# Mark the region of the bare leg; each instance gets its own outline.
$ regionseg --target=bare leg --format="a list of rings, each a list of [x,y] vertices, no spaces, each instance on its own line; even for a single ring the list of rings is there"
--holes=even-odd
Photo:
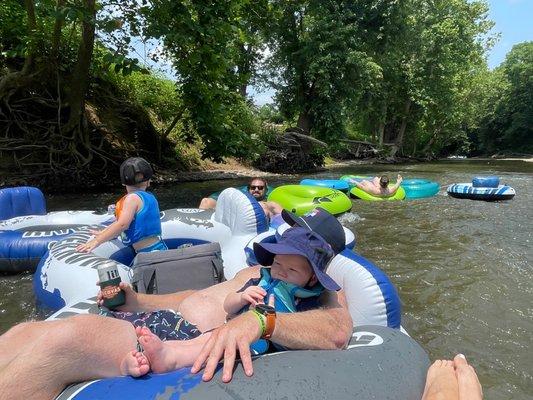
[[[42,322],[27,322],[16,325],[0,336],[0,371],[4,368],[15,358],[28,347],[32,345],[34,341],[41,336],[47,334],[48,330],[52,328],[56,325],[61,325],[63,321],[44,321]]]
[[[238,272],[236,276],[232,279],[196,292],[183,299],[178,308],[184,319],[196,325],[201,332],[207,331],[222,325],[224,322],[227,314],[223,308],[224,301],[228,293],[237,291],[250,279],[260,277],[259,268],[255,267],[250,267]]]
[[[432,364],[428,370],[424,392],[421,400],[459,400],[459,393],[457,379],[455,375],[454,365],[452,361],[448,360],[437,360]]]
[[[203,209],[212,209],[216,208],[217,201],[212,198],[207,197],[202,199],[198,207],[198,208]]]
[[[461,353],[454,358],[455,373],[457,378],[459,389],[459,400],[480,400],[483,398],[482,389],[476,373],[473,367],[468,364],[466,358]]]
[[[157,373],[161,373],[173,371],[180,368],[192,366],[198,356],[204,345],[210,337],[210,333],[203,334],[193,339],[189,340],[178,341],[174,340],[170,341],[162,341],[147,328],[137,330],[139,343],[144,347],[144,355],[148,358],[151,370]]]
[[[93,315],[81,315],[57,322],[47,327],[46,334],[40,336],[24,349],[0,373],[0,391],[3,399],[42,399],[55,398],[68,383],[120,375],[124,355],[136,348],[136,336],[132,325],[125,321]]]

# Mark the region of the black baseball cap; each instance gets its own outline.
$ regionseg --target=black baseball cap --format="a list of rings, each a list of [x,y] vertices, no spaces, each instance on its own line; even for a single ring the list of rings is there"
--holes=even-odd
[[[121,165],[120,168],[120,175],[122,184],[127,185],[135,185],[147,181],[151,179],[153,175],[153,170],[150,164],[144,159],[140,157],[134,157],[126,159]],[[141,177],[137,174],[142,174],[142,177]]]
[[[330,244],[335,254],[337,254],[344,250],[346,245],[346,238],[344,230],[341,224],[334,215],[322,208],[315,208],[301,217],[286,210],[282,210],[282,217],[285,222],[292,226],[297,225],[310,230],[319,234],[326,242]]]

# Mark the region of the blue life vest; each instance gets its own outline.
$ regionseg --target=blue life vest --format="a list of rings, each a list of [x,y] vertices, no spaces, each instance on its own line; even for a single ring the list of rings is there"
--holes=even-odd
[[[321,284],[317,284],[310,289],[306,289],[291,283],[285,282],[277,279],[273,279],[270,274],[270,269],[266,268],[261,268],[261,279],[258,285],[264,289],[267,293],[264,299],[265,304],[268,304],[269,297],[273,294],[275,299],[275,306],[276,312],[285,313],[291,313],[296,312],[296,298],[304,298],[317,297],[321,295],[324,289]],[[268,349],[268,342],[264,339],[260,339],[250,345],[250,348],[253,355],[264,354]],[[274,344],[276,348],[283,350],[284,347]]]
[[[129,226],[121,235],[122,240],[124,244],[129,245],[136,243],[145,238],[153,236],[161,236],[161,226],[159,206],[157,200],[153,194],[143,191],[137,191],[132,193],[140,197],[143,203],[142,207],[135,215]]]

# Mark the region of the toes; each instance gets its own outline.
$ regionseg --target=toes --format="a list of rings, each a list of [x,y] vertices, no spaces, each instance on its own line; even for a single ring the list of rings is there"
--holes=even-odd
[[[147,336],[147,335],[151,335],[152,333],[148,327],[144,326],[143,325],[141,332],[142,330],[142,335]]]
[[[135,332],[137,336],[138,337],[142,335],[142,328],[144,327],[140,326],[136,326],[135,328]]]
[[[150,368],[148,364],[147,364],[139,367],[139,372],[140,376],[147,374],[150,370]]]
[[[454,365],[456,368],[469,365],[468,364],[466,358],[463,354],[459,354],[455,356],[453,361]]]
[[[453,361],[449,360],[443,360],[442,366],[448,368],[453,368],[453,365],[454,367]]]

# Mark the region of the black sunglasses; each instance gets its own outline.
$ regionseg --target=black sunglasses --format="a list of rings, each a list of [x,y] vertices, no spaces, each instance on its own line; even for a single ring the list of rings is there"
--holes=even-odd
[[[264,188],[264,186],[260,186],[250,185],[249,188],[249,190],[263,190]]]

